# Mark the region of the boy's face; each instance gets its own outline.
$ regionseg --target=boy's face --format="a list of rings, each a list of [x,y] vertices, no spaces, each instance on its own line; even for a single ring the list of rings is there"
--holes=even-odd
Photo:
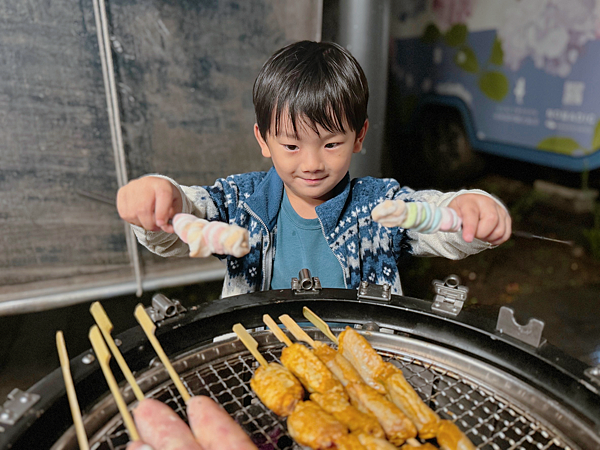
[[[315,208],[332,197],[332,191],[348,172],[352,155],[360,151],[368,126],[368,120],[357,135],[354,131],[343,133],[331,133],[317,125],[319,135],[308,126],[300,122],[298,128],[298,137],[294,135],[292,124],[289,118],[282,125],[277,136],[269,132],[266,140],[263,139],[256,124],[254,128],[256,138],[261,148],[263,156],[271,158],[276,171],[284,183],[289,200],[297,213],[303,218],[316,218]],[[282,118],[287,117],[283,113]]]

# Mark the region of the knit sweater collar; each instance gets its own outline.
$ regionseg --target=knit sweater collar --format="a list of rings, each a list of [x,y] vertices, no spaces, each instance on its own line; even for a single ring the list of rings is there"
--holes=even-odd
[[[283,182],[273,166],[260,183],[255,192],[245,201],[249,208],[263,220],[270,232],[275,226],[283,197],[284,187]],[[336,194],[333,198],[316,207],[316,211],[317,215],[323,224],[325,232],[330,233],[336,226],[350,193],[350,178],[348,172],[346,175],[335,188]]]

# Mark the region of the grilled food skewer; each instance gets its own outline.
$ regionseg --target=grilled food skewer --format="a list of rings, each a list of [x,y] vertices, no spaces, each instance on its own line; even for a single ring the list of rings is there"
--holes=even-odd
[[[344,388],[342,384],[319,358],[312,351],[302,344],[294,343],[283,349],[281,355],[281,362],[285,366],[295,375],[311,394],[315,392],[324,394],[334,392],[346,396]],[[298,340],[308,343],[313,347],[318,345],[289,315],[283,315],[278,318]]]
[[[309,400],[307,401],[299,402],[292,413],[287,420],[288,430],[293,439],[300,444],[308,446],[314,449],[325,449],[335,447],[335,441],[343,437],[348,434],[348,430],[344,425],[322,409],[318,404]]]
[[[113,329],[113,325],[101,304],[98,302],[93,302],[90,308],[90,311],[116,361],[134,393],[138,401],[142,401],[144,399],[144,395],[138,385],[134,376],[133,375],[111,335]]]
[[[261,365],[256,370],[250,382],[251,387],[263,403],[270,409],[280,416],[287,417],[293,412],[296,406],[304,397],[304,390],[301,384],[291,372],[285,367],[277,363],[268,363],[258,350],[258,344],[254,338],[250,335],[242,325],[238,323],[233,326],[233,330],[242,342],[259,363]]]
[[[100,331],[98,327],[95,325],[90,328],[89,337],[101,368],[110,390],[114,398],[130,437],[131,441],[136,441],[140,439],[138,432],[132,417],[119,390],[119,388],[109,366],[109,362],[111,355],[103,339]]]
[[[62,331],[57,331],[56,336],[56,343],[61,367],[65,383],[68,400],[72,415],[76,432],[76,435],[80,450],[89,450],[89,445],[86,432],[83,423],[80,409],[77,398],[71,373],[69,359],[64,338]]]
[[[336,353],[333,349],[324,343],[312,340],[300,326],[288,315],[284,315],[279,317],[297,339],[307,342],[311,342],[315,351],[310,350],[301,344],[296,343],[283,349],[281,357],[282,363],[288,367],[301,381],[311,394],[310,399],[346,426],[353,432],[367,434],[382,438],[386,435],[379,418],[372,414],[370,410],[363,408],[362,410],[349,402],[347,394],[338,378],[328,367],[323,358],[318,356],[317,349],[328,350],[327,354]],[[396,420],[395,424],[399,424],[398,416],[393,416],[388,422]],[[410,425],[402,421],[402,425]]]
[[[386,393],[385,388],[378,383],[374,383],[378,390],[363,382],[363,378],[354,369],[352,364],[346,360],[341,352],[337,352],[326,344],[310,339],[315,353],[342,382],[352,401],[363,412],[368,413],[376,417],[388,438],[393,444],[400,445],[406,441],[419,444],[414,438],[417,434],[417,427],[401,408],[390,399],[383,397]],[[354,348],[359,349],[360,355],[349,354],[356,360],[360,362],[366,356],[368,367],[374,367],[380,371],[386,368],[382,358],[365,339],[353,330],[345,332],[353,333],[363,340],[353,339]],[[286,315],[280,318],[296,338],[308,342],[306,332],[290,317]],[[325,322],[311,311],[308,315],[323,323]],[[426,409],[428,407],[421,402]]]
[[[369,381],[369,386],[373,387],[380,392],[383,390],[388,398],[416,425],[420,438],[427,439],[435,437],[437,433],[440,420],[439,416],[423,402],[421,398],[406,380],[401,370],[392,364],[384,361],[381,357],[364,337],[348,326],[340,335],[340,352],[349,359],[364,379]]]
[[[360,411],[352,405],[350,403],[346,394],[338,391],[330,392],[325,392],[317,386],[313,388],[315,391],[310,395],[310,399],[314,402],[353,432],[364,433],[382,438],[386,436],[383,430],[374,416]],[[264,314],[263,320],[279,340],[288,346],[286,351],[294,351],[301,352],[303,356],[307,356],[310,351],[300,344],[293,344],[268,314]],[[320,376],[327,372],[327,367],[316,364],[317,369],[315,373]],[[294,322],[294,323],[301,331],[296,330],[296,335],[301,336],[306,340],[307,336],[305,332]],[[290,324],[294,321],[288,316],[286,322]],[[311,378],[305,382],[310,383]],[[294,368],[289,369],[294,373]],[[302,349],[294,346],[304,347]],[[309,385],[307,389],[311,390]]]
[[[454,422],[447,420],[442,420],[439,425],[437,437],[437,441],[442,450],[475,450],[475,447],[463,432],[458,427]]]
[[[160,343],[154,334],[156,327],[154,323],[148,315],[142,304],[138,304],[135,309],[135,317],[145,333],[171,378],[174,383],[184,402],[187,402],[191,397],[182,382],[178,374],[173,367],[169,360]]]

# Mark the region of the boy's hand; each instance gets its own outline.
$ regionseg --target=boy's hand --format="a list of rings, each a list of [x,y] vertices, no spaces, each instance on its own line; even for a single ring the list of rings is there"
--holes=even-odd
[[[173,233],[173,226],[167,222],[182,211],[182,200],[179,190],[170,182],[164,178],[147,176],[132,181],[120,188],[117,194],[117,207],[120,217],[131,224],[139,226],[149,231],[157,231],[162,230],[169,233]]]
[[[512,232],[510,216],[506,209],[493,199],[484,195],[478,194],[461,194],[454,199],[448,206],[454,209],[462,219],[462,237],[467,242],[471,242],[476,238],[490,243],[497,246],[510,238]]]

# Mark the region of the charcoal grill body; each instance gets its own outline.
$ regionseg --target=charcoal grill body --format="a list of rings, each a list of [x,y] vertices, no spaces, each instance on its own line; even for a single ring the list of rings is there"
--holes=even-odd
[[[473,423],[479,434],[487,429],[490,436],[469,436],[482,448],[510,448],[511,442],[518,448],[570,448],[591,449],[600,448],[600,387],[586,375],[587,365],[569,356],[545,341],[538,349],[496,331],[497,310],[493,308],[464,308],[456,318],[434,312],[430,301],[394,295],[389,301],[358,299],[355,290],[323,289],[317,292],[299,293],[292,290],[277,290],[231,297],[199,305],[177,316],[158,323],[156,335],[178,371],[183,374],[193,366],[206,367],[187,380],[188,386],[195,383],[197,394],[213,395],[251,433],[262,427],[263,434],[270,434],[269,427],[285,432],[284,421],[257,410],[256,400],[247,386],[228,388],[227,395],[215,391],[205,380],[219,375],[223,361],[241,385],[247,385],[255,365],[253,358],[230,333],[232,325],[239,322],[249,329],[263,328],[262,315],[268,314],[275,318],[286,313],[299,322],[307,322],[301,314],[305,305],[335,328],[346,324],[361,329],[377,350],[405,370],[416,370],[415,381],[433,379],[432,383],[448,386],[458,379],[456,386],[443,389],[470,391],[466,394],[431,393],[431,386],[420,392],[444,417]],[[35,448],[74,448],[74,432],[61,372],[58,368],[26,392],[41,397],[14,426],[5,426],[0,435],[0,448],[28,449]],[[167,374],[156,362],[156,354],[138,326],[116,336],[122,343],[120,348],[129,366],[139,379],[146,395],[162,399],[185,417],[185,405],[172,394]],[[71,368],[83,416],[118,416],[97,362],[88,363],[91,350],[71,359]],[[467,409],[463,415],[460,403],[481,395],[478,408],[498,416],[497,421],[511,422],[512,418],[501,414],[520,415],[514,421],[530,420],[529,433],[547,435],[547,447],[541,447],[535,442],[529,447],[526,436],[519,447],[519,435],[510,437],[511,425],[504,431],[493,430],[485,417],[474,417]],[[282,346],[267,332],[258,332],[259,348],[271,360],[277,360]],[[111,445],[123,449],[128,437],[123,431]],[[106,425],[85,423],[97,435],[106,432]],[[294,445],[278,437],[273,443],[278,449]],[[125,399],[130,402],[136,401],[129,388],[124,388]],[[111,359],[113,371],[118,381],[123,381],[120,371]],[[313,337],[325,340],[319,331],[308,328]],[[259,425],[251,415],[264,417]],[[167,390],[173,398],[164,400]],[[232,370],[229,359],[237,364]]]

